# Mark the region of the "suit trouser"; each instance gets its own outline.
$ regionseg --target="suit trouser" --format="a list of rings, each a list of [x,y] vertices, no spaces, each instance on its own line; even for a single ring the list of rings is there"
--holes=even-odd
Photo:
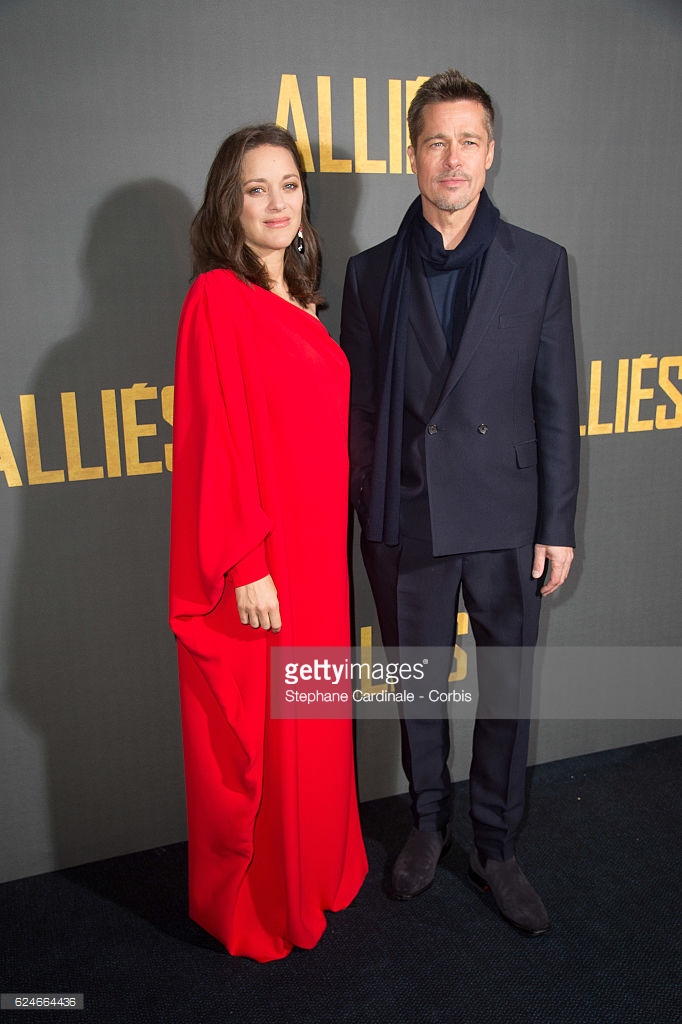
[[[475,843],[482,855],[500,860],[514,856],[514,840],[523,812],[529,729],[528,712],[532,682],[532,656],[537,637],[541,604],[540,581],[532,579],[533,545],[503,550],[434,557],[429,542],[404,537],[397,547],[362,540],[362,552],[377,608],[384,646],[389,647],[432,647],[452,650],[456,640],[457,607],[461,590],[476,644],[479,697],[470,772],[470,807]],[[401,717],[403,767],[408,778],[415,826],[425,831],[443,829],[450,819],[451,786],[447,762],[450,750],[449,718],[425,719]],[[514,717],[479,717],[501,707],[514,709]],[[443,673],[450,672],[448,664],[443,663]],[[447,673],[440,684],[447,686]]]

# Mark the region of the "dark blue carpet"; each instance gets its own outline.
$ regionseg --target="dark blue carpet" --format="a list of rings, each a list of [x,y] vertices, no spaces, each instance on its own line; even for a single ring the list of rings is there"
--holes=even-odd
[[[455,844],[429,892],[409,903],[390,902],[383,893],[387,867],[409,829],[407,801],[400,797],[363,804],[362,811],[371,874],[351,909],[329,917],[328,931],[313,952],[295,950],[286,960],[265,966],[231,957],[186,917],[186,846],[181,844],[0,885],[0,990],[84,992],[86,1011],[1,1011],[0,1022],[74,1019],[99,1024],[226,1024],[337,1024],[341,1022],[504,1024],[671,1024],[682,1019],[680,1008],[680,737],[562,761],[536,767],[529,772],[530,806],[518,849],[520,862],[545,899],[554,925],[549,935],[531,940],[516,932],[499,918],[489,898],[473,891],[465,880],[469,828],[466,783],[455,785]]]

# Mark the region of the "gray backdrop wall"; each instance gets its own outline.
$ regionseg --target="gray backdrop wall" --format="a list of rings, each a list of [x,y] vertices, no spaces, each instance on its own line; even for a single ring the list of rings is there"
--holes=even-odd
[[[179,840],[186,834],[173,640],[165,624],[174,329],[189,277],[187,231],[218,143],[239,124],[279,117],[295,130],[309,164],[313,216],[325,240],[326,324],[336,335],[347,256],[393,233],[416,188],[405,164],[404,110],[418,79],[453,64],[489,88],[499,112],[496,158],[488,188],[505,218],[562,242],[570,254],[585,431],[577,561],[570,581],[545,612],[542,641],[552,644],[679,646],[682,383],[679,184],[682,17],[678,0],[491,0],[476,4],[459,0],[388,0],[373,12],[358,0],[220,2],[216,0],[5,0],[0,9],[3,96],[0,435],[0,750],[0,880]],[[533,760],[540,761],[678,732],[680,723],[659,720],[540,721],[533,735]],[[374,722],[358,727],[359,784],[364,799],[402,790],[396,722]],[[375,629],[371,598],[355,555],[356,629]],[[469,725],[457,723],[454,774],[467,774]]]

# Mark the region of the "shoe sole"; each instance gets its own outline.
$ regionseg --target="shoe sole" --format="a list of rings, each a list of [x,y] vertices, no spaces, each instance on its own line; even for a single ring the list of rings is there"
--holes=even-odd
[[[488,882],[469,867],[468,870],[468,879],[477,890],[483,893],[489,893],[492,897],[498,912],[502,918],[516,930],[528,937],[536,937],[546,934],[551,928],[551,922],[546,928],[538,929],[528,929],[519,924],[502,912],[498,906]]]
[[[433,885],[434,877],[427,885],[415,892],[409,893],[402,893],[390,887],[387,893],[390,898],[397,901],[408,901],[415,898],[428,890]],[[437,864],[441,862],[449,852],[452,846],[452,839],[448,839],[444,845],[439,856]]]

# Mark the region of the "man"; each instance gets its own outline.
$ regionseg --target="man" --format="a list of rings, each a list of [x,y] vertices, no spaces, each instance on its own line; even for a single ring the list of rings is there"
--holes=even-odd
[[[351,494],[362,528],[361,544],[386,646],[454,647],[459,594],[461,589],[478,649],[479,702],[470,775],[470,810],[475,834],[468,875],[479,888],[491,891],[504,918],[528,934],[542,934],[550,927],[546,908],[515,860],[514,841],[522,814],[529,725],[524,712],[502,713],[497,698],[503,693],[506,707],[525,708],[542,599],[565,582],[573,556],[579,452],[577,390],[566,252],[553,242],[501,221],[483,186],[494,155],[492,102],[483,88],[452,69],[428,79],[419,89],[409,109],[410,160],[420,192],[394,237],[349,260],[343,303],[341,340],[351,365]],[[427,890],[450,843],[449,722],[444,718],[424,721],[402,716],[402,761],[409,781],[414,827],[393,868],[391,896],[406,900]]]

